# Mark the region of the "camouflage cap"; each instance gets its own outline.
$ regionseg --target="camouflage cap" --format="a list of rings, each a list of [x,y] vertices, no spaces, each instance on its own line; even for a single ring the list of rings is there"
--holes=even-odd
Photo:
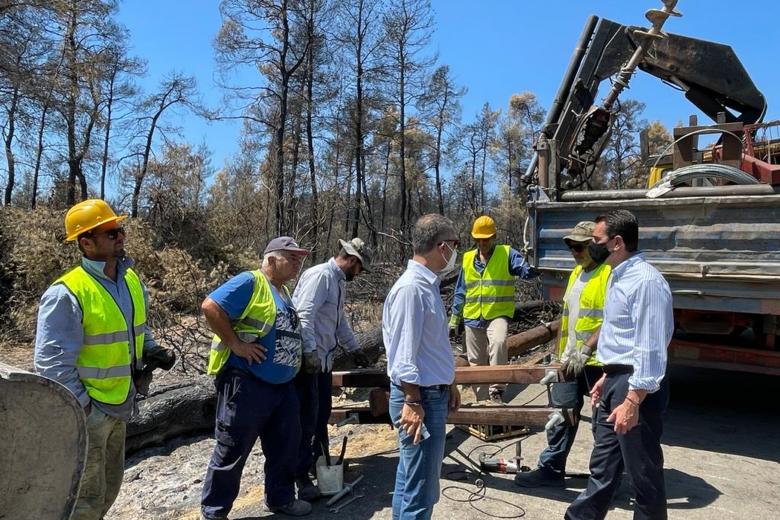
[[[563,241],[582,242],[590,242],[592,239],[592,234],[595,227],[595,223],[591,221],[580,221],[573,229],[571,233],[563,237]]]

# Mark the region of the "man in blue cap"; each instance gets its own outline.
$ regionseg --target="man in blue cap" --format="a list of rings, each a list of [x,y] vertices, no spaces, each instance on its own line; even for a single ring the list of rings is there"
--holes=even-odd
[[[297,276],[303,259],[310,252],[298,246],[294,239],[282,236],[271,240],[265,250],[261,269],[242,273],[232,278],[212,292],[203,302],[202,310],[214,333],[207,372],[216,376],[217,406],[215,436],[217,441],[205,479],[201,504],[202,519],[211,520],[226,519],[238,494],[243,466],[259,436],[265,458],[265,502],[268,510],[294,516],[303,516],[312,512],[310,503],[295,498],[294,480],[300,434],[299,406],[293,380],[301,365],[302,345],[298,318],[285,283]]]

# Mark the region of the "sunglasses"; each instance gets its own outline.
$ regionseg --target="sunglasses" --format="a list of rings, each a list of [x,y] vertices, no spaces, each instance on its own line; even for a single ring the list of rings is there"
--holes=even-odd
[[[570,243],[569,245],[568,243],[568,248],[573,251],[579,253],[583,251],[587,248],[587,244],[575,243]]]
[[[103,234],[110,240],[116,240],[119,234],[125,235],[126,233],[125,229],[124,228],[120,226],[120,227],[113,228],[104,232]]]

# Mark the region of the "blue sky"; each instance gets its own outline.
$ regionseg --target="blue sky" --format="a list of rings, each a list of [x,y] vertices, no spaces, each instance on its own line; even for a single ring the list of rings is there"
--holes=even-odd
[[[438,53],[440,63],[448,63],[457,81],[469,88],[463,103],[463,119],[470,120],[487,100],[493,108],[505,108],[512,93],[527,91],[536,93],[543,107],[549,107],[569,60],[572,50],[588,16],[593,14],[625,24],[647,26],[644,11],[662,6],[660,0],[432,0],[436,30],[430,50]],[[140,81],[144,90],[152,90],[166,73],[175,70],[196,76],[204,101],[213,105],[220,101],[222,93],[215,84],[213,40],[220,26],[218,0],[124,0],[120,6],[119,19],[130,31],[132,52],[148,61],[148,75]],[[776,22],[780,13],[780,2],[769,0],[738,2],[731,0],[681,0],[677,7],[684,17],[670,19],[665,28],[670,32],[724,43],[732,46],[756,85],[765,95],[769,108],[766,121],[780,117],[780,97],[777,64],[780,48],[777,38]],[[653,77],[640,73],[632,81],[630,90],[621,97],[638,99],[648,105],[643,116],[649,120],[660,120],[670,128],[697,111],[682,95]],[[196,144],[205,143],[213,152],[212,164],[218,170],[238,149],[239,124],[235,122],[209,123],[180,113],[170,121],[182,128],[184,139]],[[708,120],[699,114],[700,123]]]

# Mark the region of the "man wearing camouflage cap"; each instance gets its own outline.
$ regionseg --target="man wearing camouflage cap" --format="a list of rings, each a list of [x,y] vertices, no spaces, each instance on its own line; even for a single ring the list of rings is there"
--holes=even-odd
[[[596,359],[596,348],[602,321],[607,285],[611,270],[609,265],[591,257],[588,250],[596,223],[591,221],[582,221],[563,239],[575,262],[575,267],[570,276],[564,297],[558,351],[558,357],[569,380],[553,384],[551,391],[551,406],[573,408],[575,420],[573,424],[561,424],[547,430],[548,445],[540,455],[538,466],[534,471],[516,474],[515,483],[522,487],[564,487],[565,466],[577,432],[581,408],[584,404],[584,398],[602,374],[601,364]]]
[[[295,381],[300,403],[302,437],[296,476],[299,499],[310,500],[319,497],[319,489],[311,481],[308,475],[309,468],[322,451],[321,446],[328,446],[327,426],[331,411],[332,366],[336,348],[340,345],[350,352],[356,365],[365,366],[369,363],[366,355],[361,351],[344,313],[344,302],[346,294],[346,283],[367,270],[371,262],[369,249],[359,237],[349,241],[339,240],[341,248],[338,254],[327,261],[312,267],[302,274],[293,295],[293,303],[300,319],[304,352],[303,367]]]

